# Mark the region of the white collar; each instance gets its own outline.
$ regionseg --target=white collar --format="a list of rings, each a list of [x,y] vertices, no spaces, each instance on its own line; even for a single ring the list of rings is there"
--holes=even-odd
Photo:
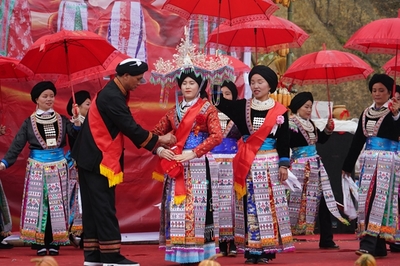
[[[44,111],[40,109],[37,109],[36,111],[37,115],[42,115],[44,113],[54,113],[55,112],[52,108],[48,109],[50,110]]]
[[[389,99],[386,103],[381,106],[381,108],[384,107],[388,108],[390,100]],[[369,107],[371,108],[375,108],[375,102],[373,102],[373,104]]]
[[[191,101],[187,102],[186,102],[184,98],[182,101],[181,105],[182,109],[184,107],[189,107],[193,105],[197,102],[200,97],[199,96],[197,97]]]

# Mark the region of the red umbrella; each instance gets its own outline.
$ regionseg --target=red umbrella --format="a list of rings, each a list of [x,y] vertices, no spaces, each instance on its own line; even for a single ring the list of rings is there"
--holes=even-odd
[[[396,73],[400,73],[400,57],[397,57],[397,61],[396,62],[396,57],[394,57],[391,59],[382,66],[383,69],[385,70],[386,74],[391,75],[396,75]]]
[[[206,45],[209,47],[220,48],[227,51],[237,51],[250,50],[255,52],[260,51],[267,52],[287,48],[296,48],[301,46],[309,36],[308,34],[294,23],[282,18],[271,15],[268,21],[267,19],[253,21],[249,21],[231,26],[227,23],[222,24],[210,34]],[[219,36],[219,40],[217,40],[218,34]]]
[[[17,67],[27,73],[32,75],[33,79],[48,80],[63,80],[69,82],[83,78],[89,75],[92,77],[102,77],[103,73],[115,58],[119,56],[120,52],[115,49],[106,39],[94,33],[87,31],[73,31],[63,30],[51,35],[45,35],[32,44],[22,59]],[[74,97],[73,88],[71,84],[73,99]]]
[[[374,70],[360,58],[350,53],[334,50],[325,50],[325,43],[323,46],[323,50],[305,55],[299,58],[289,67],[281,78],[281,82],[291,84],[303,85],[310,84],[327,84],[328,101],[330,102],[329,84],[337,84],[348,81],[363,79],[367,78]],[[331,113],[329,113],[329,114],[331,118]]]
[[[400,9],[397,18],[392,18],[380,19],[372,22],[364,26],[354,33],[346,43],[343,47],[361,51],[365,53],[374,53],[395,54],[396,59],[400,48]],[[395,92],[395,83],[393,89],[393,96]],[[396,81],[396,71],[394,75]],[[394,61],[397,63],[397,60]]]
[[[27,81],[29,76],[28,75],[28,74],[16,68],[19,62],[19,60],[14,58],[0,56],[0,105],[1,121],[1,125],[4,125],[4,116],[2,94],[1,89],[2,85],[2,81],[13,81],[11,82],[20,81]],[[7,129],[7,134],[11,132]]]
[[[114,75],[116,66],[122,61],[131,57],[126,54],[122,53],[118,53],[116,57],[110,62],[107,68],[98,72],[89,73],[85,75],[72,77],[70,81],[65,78],[67,77],[63,76],[58,79],[57,80],[55,84],[57,88],[61,88],[85,82],[91,80],[99,79],[107,76]]]
[[[3,81],[26,81],[29,75],[21,70],[17,69],[17,65],[19,64],[20,60],[13,58],[0,56],[0,80]]]
[[[279,7],[270,0],[167,0],[164,4],[162,8],[173,12],[187,20],[192,19],[204,19],[204,16],[209,17],[220,18],[228,20],[231,25],[244,22],[244,21],[259,20],[257,19],[267,18],[279,8]]]

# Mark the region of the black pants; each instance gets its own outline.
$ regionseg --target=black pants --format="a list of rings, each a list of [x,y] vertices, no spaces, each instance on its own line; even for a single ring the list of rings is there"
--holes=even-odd
[[[319,246],[322,247],[329,247],[335,245],[333,238],[332,227],[331,214],[327,206],[326,207],[326,202],[322,194],[321,198],[319,208],[318,216],[320,236]]]
[[[366,235],[361,238],[360,243],[360,249],[362,249],[368,251],[371,255],[376,256],[386,256],[387,254],[386,245],[386,241],[378,236],[376,236]],[[373,201],[375,197],[376,192],[376,188],[375,186],[372,192],[371,197],[369,202],[368,211],[366,214],[365,223],[365,229],[366,227],[367,229],[370,216],[370,212],[372,207]]]
[[[51,223],[50,214],[50,210],[47,215],[46,227],[45,229],[44,240],[45,244],[43,245],[37,244],[33,244],[31,245],[31,249],[38,250],[40,250],[44,248],[48,249],[52,248],[51,249],[59,250],[59,246],[55,245],[51,245],[51,244],[53,241],[53,236]]]
[[[116,216],[115,199],[115,186],[110,188],[108,184],[108,180],[105,176],[95,173],[86,170],[78,167],[79,179],[81,192],[82,208],[82,220],[84,231],[84,251],[85,261],[94,262],[118,262],[124,259],[120,252],[121,237],[119,228],[119,224]]]

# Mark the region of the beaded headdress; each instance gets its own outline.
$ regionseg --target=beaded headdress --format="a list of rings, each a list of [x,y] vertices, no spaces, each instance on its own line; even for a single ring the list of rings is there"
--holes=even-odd
[[[173,60],[165,60],[161,58],[154,63],[155,69],[151,73],[150,82],[153,84],[161,84],[160,102],[162,105],[166,105],[168,101],[169,89],[174,88],[177,84],[177,79],[184,73],[194,72],[196,76],[200,75],[203,79],[207,79],[211,85],[221,85],[225,80],[230,81],[235,81],[234,69],[230,65],[231,63],[229,58],[221,56],[216,56],[206,55],[196,50],[196,46],[189,41],[189,32],[185,26],[185,34],[177,48],[177,53],[173,55]]]

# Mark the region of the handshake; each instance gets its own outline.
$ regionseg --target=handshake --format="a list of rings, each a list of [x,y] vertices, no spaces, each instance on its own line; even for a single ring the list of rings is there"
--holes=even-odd
[[[171,133],[167,133],[167,134],[160,136],[159,137],[158,141],[161,146],[170,147],[171,147],[176,144],[177,140],[175,136]]]

